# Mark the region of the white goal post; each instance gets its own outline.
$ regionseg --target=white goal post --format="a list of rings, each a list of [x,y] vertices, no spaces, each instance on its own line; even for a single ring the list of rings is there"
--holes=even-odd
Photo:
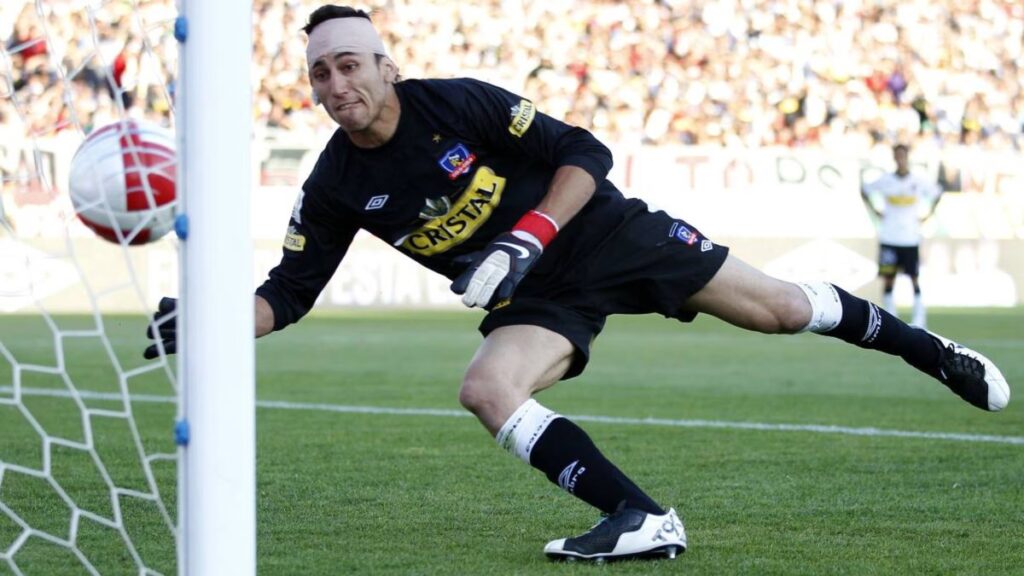
[[[255,408],[253,314],[253,243],[250,231],[252,184],[252,0],[2,0],[0,8],[0,574],[115,574],[215,576],[256,574]],[[153,224],[152,216],[104,240],[83,223],[80,175],[72,182],[72,159],[87,135],[128,120],[177,130],[176,234],[150,239],[137,234]],[[124,202],[141,187],[150,203],[157,196],[150,176],[168,166],[147,159],[124,133],[117,153],[121,167],[96,160],[100,194],[86,203],[113,219],[115,197]],[[178,355],[143,359],[146,323],[161,295],[178,296]],[[146,246],[128,245],[131,238],[149,239]]]
[[[179,451],[179,573],[192,576],[255,575],[255,424],[253,280],[250,224],[252,111],[251,104],[252,3],[248,0],[180,0],[175,33],[181,43],[176,112],[178,135],[181,234],[181,293],[179,316],[179,374],[182,382],[178,411],[187,427],[187,442]]]

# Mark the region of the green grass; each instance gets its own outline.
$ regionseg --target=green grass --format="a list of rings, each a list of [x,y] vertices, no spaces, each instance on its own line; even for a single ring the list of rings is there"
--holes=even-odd
[[[630,562],[601,566],[549,563],[540,551],[547,540],[580,532],[597,520],[594,511],[558,490],[539,473],[499,450],[474,419],[449,416],[359,414],[262,408],[258,410],[258,566],[261,574],[829,574],[1024,574],[1024,445],[891,437],[585,422],[584,426],[605,453],[660,502],[677,507],[685,521],[691,549],[675,562]],[[594,359],[584,375],[540,395],[541,402],[560,413],[624,417],[828,425],[1024,437],[1024,414],[1017,398],[1003,414],[990,415],[973,408],[899,360],[812,335],[772,337],[741,332],[709,318],[687,326],[653,317],[612,319],[595,346]],[[258,399],[306,403],[390,407],[456,409],[459,378],[479,341],[474,313],[354,312],[314,316],[257,344]],[[1024,308],[1011,310],[934,310],[930,327],[981,350],[999,365],[1019,396],[1024,375]],[[47,483],[7,470],[0,484],[0,500],[33,525],[66,536],[70,510]],[[80,450],[54,448],[54,477],[80,507],[109,518],[111,503],[97,466]],[[120,499],[131,538],[151,568],[174,574],[174,550],[154,506],[135,498]],[[120,486],[146,487],[124,420],[93,418],[102,462]],[[38,318],[0,316],[2,342],[19,362],[55,366],[53,334]],[[113,392],[111,359],[97,339],[65,339],[68,369],[79,388]],[[39,466],[43,444],[22,411],[0,405],[0,461]],[[82,552],[105,573],[136,573],[126,547],[108,528],[89,522],[81,529]],[[80,441],[84,430],[75,404],[66,398],[28,397],[27,409],[49,434]],[[32,538],[14,559],[25,574],[84,574],[68,551]],[[132,404],[146,451],[171,451],[172,405],[138,402]],[[105,319],[116,359],[128,370],[140,365],[142,317]],[[159,371],[127,381],[133,393],[171,395],[166,375]],[[153,473],[173,512],[174,465],[157,462]],[[21,530],[0,512],[0,550],[6,549]],[[53,375],[27,374],[25,386],[60,389],[64,383]],[[88,327],[89,318],[61,317],[56,322],[64,329]],[[10,366],[0,358],[0,386],[10,386]],[[88,406],[114,408],[110,401],[85,399]]]

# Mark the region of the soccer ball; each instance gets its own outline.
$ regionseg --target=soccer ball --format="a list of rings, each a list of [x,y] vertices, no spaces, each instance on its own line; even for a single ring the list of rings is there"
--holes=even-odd
[[[72,159],[69,178],[69,187],[72,203],[79,219],[99,236],[111,242],[137,245],[155,241],[165,235],[174,225],[176,158],[174,139],[171,131],[149,122],[134,120],[122,120],[94,130],[84,140]]]

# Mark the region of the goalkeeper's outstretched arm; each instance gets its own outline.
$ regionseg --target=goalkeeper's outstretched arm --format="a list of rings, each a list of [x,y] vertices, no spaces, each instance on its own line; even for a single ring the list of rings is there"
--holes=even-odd
[[[263,297],[257,295],[254,297],[255,305],[255,313],[254,317],[255,335],[258,338],[273,331],[274,327],[274,315],[272,307]]]
[[[153,320],[147,327],[147,337],[155,342],[145,349],[143,354],[146,359],[154,359],[160,356],[162,347],[163,353],[168,355],[176,353],[177,343],[177,298],[163,297],[159,303],[158,310],[154,315]],[[254,317],[255,337],[259,338],[273,331],[274,327],[274,313],[272,308],[266,300],[257,294],[254,298]],[[160,340],[159,345],[155,340]]]

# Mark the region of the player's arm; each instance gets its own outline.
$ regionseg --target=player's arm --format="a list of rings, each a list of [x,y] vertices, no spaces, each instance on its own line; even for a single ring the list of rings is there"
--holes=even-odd
[[[324,195],[313,189],[307,188],[302,199],[298,201],[292,215],[282,249],[282,259],[268,274],[268,278],[255,292],[256,336],[282,329],[299,320],[311,309],[317,298],[340,264],[359,227],[343,215],[336,214],[333,209],[321,200]]]
[[[254,299],[254,337],[260,337],[297,321],[307,313],[343,258],[358,228],[329,218],[325,207],[318,204],[315,197],[299,203],[291,218],[285,239],[280,263],[271,270],[266,281],[256,291]],[[159,357],[162,348],[164,354],[176,354],[176,339],[177,299],[164,297],[160,302],[153,319],[147,329],[147,336],[155,342],[144,350],[144,358],[151,359]]]
[[[469,132],[492,148],[521,155],[526,160],[538,160],[554,167],[555,171],[545,195],[537,206],[522,217],[512,230],[497,237],[482,251],[470,256],[466,271],[452,283],[452,291],[463,295],[463,303],[469,306],[487,307],[495,302],[509,297],[562,227],[572,219],[592,197],[598,184],[604,180],[613,163],[610,151],[586,130],[568,125],[535,110],[532,102],[493,86],[477,82],[470,82],[466,84],[465,127]]]
[[[267,334],[274,330],[274,317],[273,310],[268,301],[259,295],[254,295],[254,319],[255,337],[258,338]]]
[[[865,205],[875,217],[881,219],[883,215],[881,211],[876,207],[872,201],[871,196],[874,190],[874,182],[870,184],[861,184],[860,194]]]
[[[590,200],[596,189],[597,184],[591,174],[584,169],[574,165],[564,165],[557,169],[545,196],[535,209],[551,218],[559,228],[568,223],[583,207]]]
[[[935,213],[938,204],[944,194],[945,190],[936,183],[931,185],[931,199],[927,213],[921,218],[922,223],[927,220]]]

